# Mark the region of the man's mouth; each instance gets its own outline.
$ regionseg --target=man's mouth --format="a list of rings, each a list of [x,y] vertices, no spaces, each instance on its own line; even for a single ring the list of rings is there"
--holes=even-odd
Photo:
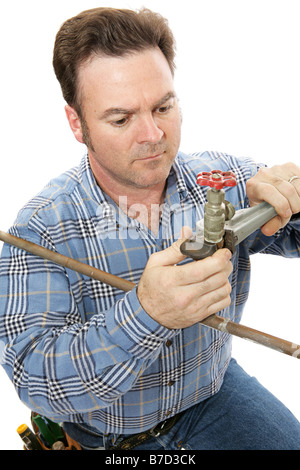
[[[139,159],[142,161],[149,161],[158,159],[162,157],[164,153],[165,152],[162,152],[154,155],[150,155]]]

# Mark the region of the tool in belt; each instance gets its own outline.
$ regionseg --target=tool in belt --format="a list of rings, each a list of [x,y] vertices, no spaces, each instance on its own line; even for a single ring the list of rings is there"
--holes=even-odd
[[[23,450],[81,450],[81,447],[78,442],[72,439],[63,429],[58,423],[54,423],[49,419],[33,412],[31,414],[31,421],[32,429],[25,424],[20,425],[17,429],[17,433],[18,433],[23,442]]]

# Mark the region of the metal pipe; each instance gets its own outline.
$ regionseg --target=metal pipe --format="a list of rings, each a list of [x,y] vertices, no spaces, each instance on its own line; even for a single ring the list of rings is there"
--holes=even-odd
[[[227,319],[216,315],[212,315],[201,322],[201,323],[218,330],[248,340],[293,357],[300,358],[300,346],[296,344],[260,331],[238,324]]]
[[[255,206],[244,209],[241,209],[236,212],[234,216],[231,220],[226,221],[225,226],[225,230],[231,230],[234,232],[235,240],[235,244],[238,244],[259,228],[270,220],[277,215],[276,211],[271,205],[266,202],[263,202]]]
[[[0,241],[11,245],[26,251],[32,254],[48,260],[67,268],[126,292],[130,291],[135,287],[134,283],[108,273],[48,249],[41,246],[2,231],[0,231]],[[238,337],[249,340],[255,343],[260,344],[277,351],[300,359],[300,345],[281,339],[236,323],[215,314],[204,319],[199,323],[222,332],[225,332]]]

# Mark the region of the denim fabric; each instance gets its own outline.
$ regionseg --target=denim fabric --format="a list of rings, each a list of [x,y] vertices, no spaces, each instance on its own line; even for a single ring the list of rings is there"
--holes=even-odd
[[[138,450],[177,450],[181,449],[192,450],[300,450],[300,423],[284,405],[258,382],[255,378],[250,376],[232,359],[225,375],[224,382],[219,392],[212,397],[188,409],[170,431],[166,435],[151,439],[134,449]],[[103,445],[110,446],[121,441],[126,436],[122,435],[117,436],[113,435],[94,437],[89,439],[81,434],[77,425],[65,425],[72,437],[82,442],[86,448],[103,449]]]

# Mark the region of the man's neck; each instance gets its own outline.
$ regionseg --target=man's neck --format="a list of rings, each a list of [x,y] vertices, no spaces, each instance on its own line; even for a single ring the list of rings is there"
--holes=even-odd
[[[149,228],[154,234],[158,233],[161,214],[165,196],[165,188],[166,184],[150,189],[143,189],[138,191],[138,194],[129,191],[125,196],[119,197],[118,195],[118,200],[110,196],[119,206],[121,210],[131,218],[139,221]]]
[[[140,187],[125,185],[109,178],[97,178],[97,174],[94,172],[95,179],[102,190],[106,194],[120,207],[120,209],[130,217],[137,220],[147,226],[152,232],[157,233],[159,228],[159,222],[165,197],[166,181],[157,184],[150,187]]]

